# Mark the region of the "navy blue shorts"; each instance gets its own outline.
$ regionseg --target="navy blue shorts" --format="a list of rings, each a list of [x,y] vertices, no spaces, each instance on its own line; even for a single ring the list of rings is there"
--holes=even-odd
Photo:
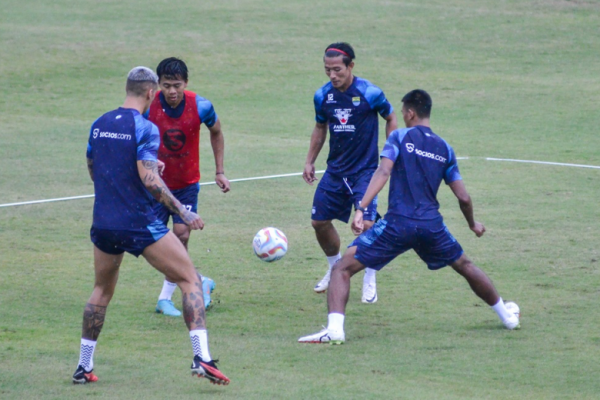
[[[132,230],[120,230],[100,229],[92,226],[90,232],[91,240],[97,248],[106,253],[115,255],[127,252],[137,257],[142,254],[145,248],[156,242],[170,231],[161,221],[157,220],[145,228]]]
[[[174,197],[178,200],[190,211],[197,213],[198,200],[198,196],[200,189],[199,183],[195,183],[184,188],[172,191]],[[172,215],[173,223],[184,224],[185,223],[178,214],[172,212],[162,204],[157,201],[154,207],[154,211],[158,219],[163,222],[163,224],[167,225],[170,218]]]
[[[412,248],[426,264],[430,270],[437,270],[453,263],[459,259],[463,253],[462,247],[450,233],[441,218],[436,221],[417,221],[394,215],[387,214],[384,218],[375,223],[373,227],[356,238],[349,247],[357,246],[355,258],[367,267],[378,270],[382,268],[399,255]]]
[[[326,171],[320,181],[315,193],[312,208],[312,220],[321,221],[325,221],[337,219],[347,223],[352,212],[352,207],[357,205],[364,195],[375,170],[368,170],[348,177],[341,177],[330,174]],[[367,211],[363,214],[363,219],[367,221],[371,221],[375,220],[377,213],[377,197],[366,207]]]

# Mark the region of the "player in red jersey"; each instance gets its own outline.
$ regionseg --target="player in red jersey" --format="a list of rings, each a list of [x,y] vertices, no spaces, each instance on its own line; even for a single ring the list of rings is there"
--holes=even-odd
[[[230,191],[230,183],[224,173],[224,138],[220,122],[211,102],[193,92],[186,90],[188,82],[188,70],[185,62],[172,56],[161,61],[157,68],[160,91],[155,97],[150,107],[147,118],[159,127],[161,141],[157,157],[165,164],[162,178],[178,200],[190,211],[197,212],[200,174],[200,161],[199,152],[201,123],[206,125],[210,133],[210,139],[215,160],[215,181],[224,193]],[[169,217],[173,217],[173,231],[187,249],[187,245],[191,230],[179,217],[161,204],[156,204],[155,211],[158,218],[167,224]],[[165,278],[155,311],[170,316],[180,316],[181,312],[174,307],[171,298],[177,286]],[[211,304],[210,294],[215,286],[214,281],[203,276],[204,301],[207,308]]]

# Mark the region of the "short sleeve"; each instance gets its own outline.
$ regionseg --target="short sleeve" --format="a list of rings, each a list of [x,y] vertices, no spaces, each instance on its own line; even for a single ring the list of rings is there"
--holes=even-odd
[[[444,180],[447,185],[453,182],[458,180],[462,180],[459,170],[457,160],[453,148],[447,144],[448,152],[449,156],[448,157],[447,166],[444,172]]]
[[[89,133],[87,148],[86,153],[86,157],[89,159],[93,159],[92,145],[92,141],[94,130],[94,126],[98,120],[98,118],[92,125],[90,129],[90,135]],[[96,133],[98,132],[97,130]]]
[[[404,128],[405,129],[398,129],[393,131],[387,139],[382,151],[380,154],[380,157],[384,157],[389,159],[395,162],[400,154],[401,143],[407,133],[408,129]]]
[[[158,130],[157,126],[147,120],[141,119],[142,121],[136,120],[137,155],[138,162],[139,160],[157,161],[157,154],[160,142],[159,130]]]
[[[218,121],[218,117],[211,102],[209,100],[202,97],[196,94],[196,103],[200,119],[209,129]]]
[[[322,123],[320,124],[326,123],[328,119],[326,114],[322,107],[323,103],[324,97],[323,89],[319,89],[315,94],[314,99],[315,115],[315,119],[317,123]]]

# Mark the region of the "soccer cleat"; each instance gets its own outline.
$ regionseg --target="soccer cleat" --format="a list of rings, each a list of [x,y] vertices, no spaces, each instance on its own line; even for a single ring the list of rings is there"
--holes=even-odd
[[[203,276],[202,277],[202,285],[204,300],[205,309],[206,309],[210,306],[211,302],[211,294],[214,290],[216,285],[214,281],[210,278]]]
[[[505,327],[510,330],[515,330],[520,329],[520,321],[518,316],[517,315],[513,315],[513,316],[509,318],[502,321]]]
[[[320,282],[319,281],[315,287],[314,286],[314,291],[317,293],[322,293],[326,291],[328,289],[330,280],[331,273],[331,269],[328,269],[327,273],[325,275]]]
[[[369,304],[377,302],[378,298],[376,288],[376,284],[374,283],[370,283],[368,284],[363,284],[362,295],[362,303],[367,303]]]
[[[198,355],[195,355],[193,362],[191,366],[191,370],[192,376],[204,377],[210,380],[211,383],[219,385],[227,385],[230,383],[230,379],[225,376],[217,367],[214,360],[207,362],[202,361]]]
[[[84,384],[98,381],[98,377],[94,374],[93,375],[93,370],[86,372],[84,368],[80,365],[78,365],[77,369],[73,375],[72,380],[74,384]]]
[[[181,316],[181,312],[175,308],[175,307],[172,301],[170,300],[162,299],[164,300],[159,300],[156,307],[156,313],[161,313],[168,316],[177,317]]]
[[[319,344],[328,343],[334,345],[342,345],[345,341],[345,334],[342,332],[331,332],[326,328],[321,331],[317,333],[299,338],[298,341],[300,343],[312,343]]]

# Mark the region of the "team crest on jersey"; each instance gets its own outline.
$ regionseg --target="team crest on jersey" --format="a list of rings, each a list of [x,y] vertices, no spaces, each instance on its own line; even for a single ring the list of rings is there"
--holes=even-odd
[[[357,107],[358,105],[359,107],[361,100],[360,102],[360,97],[353,97],[352,100],[353,105]]]
[[[335,109],[334,112],[335,115],[338,119],[342,125],[346,125],[348,123],[349,119],[349,117],[353,114],[349,113],[353,110],[351,109]]]
[[[169,150],[175,152],[181,150],[185,144],[186,140],[186,136],[181,130],[173,129],[165,131],[162,137],[164,146]]]

